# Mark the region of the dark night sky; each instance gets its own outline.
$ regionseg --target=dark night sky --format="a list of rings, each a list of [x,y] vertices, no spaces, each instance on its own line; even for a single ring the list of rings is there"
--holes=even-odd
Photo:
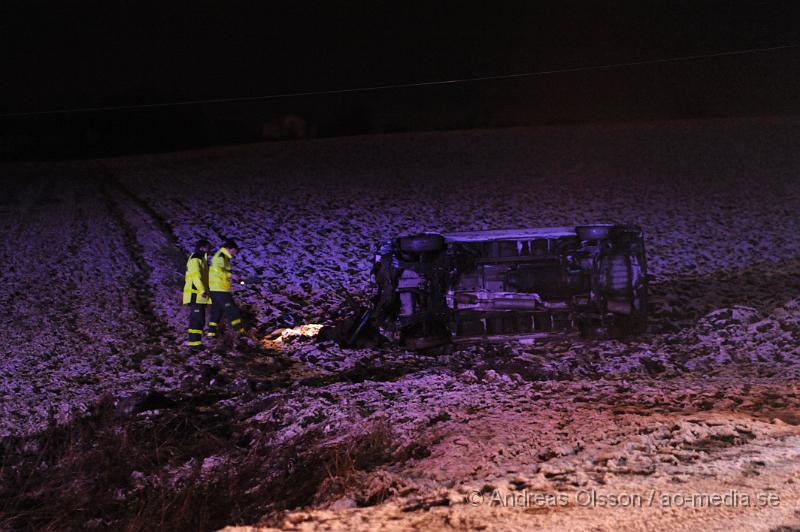
[[[3,32],[10,40],[4,51],[11,61],[3,105],[7,111],[43,110],[52,108],[160,101],[164,98],[215,98],[542,70],[786,44],[798,41],[797,2],[759,1],[516,2],[512,3],[422,2],[221,2],[163,3],[110,0],[101,2],[7,0]]]
[[[455,2],[344,1],[340,2],[199,1],[183,3],[124,0],[82,1],[5,0],[0,21],[4,68],[0,113],[6,113],[263,95],[558,69],[800,43],[799,4],[795,1],[685,1],[643,0],[635,1]],[[800,91],[800,52],[793,50],[661,68],[636,67],[610,74],[602,71],[578,76],[504,83],[438,92],[405,89],[363,96],[372,108],[414,109],[417,103],[446,100],[452,95],[466,106],[479,99],[513,107],[527,98],[563,99],[559,116],[579,120],[590,111],[592,94],[622,95],[629,100],[656,99],[649,109],[663,107],[672,95],[692,85],[689,100],[702,93],[721,94],[731,85],[741,92],[726,96],[732,108],[756,94],[766,100],[792,99],[796,89]],[[250,108],[239,106],[223,111],[246,115]],[[716,114],[726,113],[725,102],[713,108]],[[625,104],[610,102],[609,106],[620,110]]]

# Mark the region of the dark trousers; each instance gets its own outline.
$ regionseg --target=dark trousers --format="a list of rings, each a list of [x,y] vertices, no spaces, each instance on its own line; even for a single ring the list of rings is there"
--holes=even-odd
[[[227,318],[232,328],[240,332],[245,332],[242,325],[239,310],[234,301],[230,292],[219,292],[213,291],[209,293],[212,301],[210,318],[208,323],[209,327],[207,335],[210,337],[217,336],[219,329],[219,324],[223,315]]]
[[[195,301],[195,297],[193,295],[192,302],[188,303],[189,309],[188,345],[191,347],[195,347],[202,346],[202,332],[205,324],[206,304],[200,304]]]

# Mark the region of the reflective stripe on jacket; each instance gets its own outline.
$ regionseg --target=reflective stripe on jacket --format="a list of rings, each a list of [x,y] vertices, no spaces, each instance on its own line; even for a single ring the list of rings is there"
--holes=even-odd
[[[185,282],[183,292],[183,304],[189,304],[192,300],[192,294],[196,294],[196,302],[200,304],[211,304],[210,297],[204,297],[200,294],[209,292],[209,275],[207,258],[207,254],[193,253],[188,259],[186,267]]]
[[[226,292],[230,291],[231,283],[231,277],[230,264],[231,254],[225,247],[221,247],[213,256],[209,268],[209,285],[211,291],[220,292]]]

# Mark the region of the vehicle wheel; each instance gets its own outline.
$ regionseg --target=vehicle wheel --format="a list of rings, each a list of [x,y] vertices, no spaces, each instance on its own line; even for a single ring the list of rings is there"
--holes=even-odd
[[[400,247],[401,251],[419,253],[439,251],[444,249],[444,238],[438,234],[422,234],[400,238]]]
[[[589,240],[599,240],[608,238],[610,226],[576,226],[576,233],[580,241]]]

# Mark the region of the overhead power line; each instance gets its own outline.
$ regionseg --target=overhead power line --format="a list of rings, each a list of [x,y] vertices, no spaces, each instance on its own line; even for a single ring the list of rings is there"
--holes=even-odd
[[[401,83],[346,88],[280,93],[267,95],[188,100],[170,102],[109,106],[103,106],[0,114],[0,118],[96,112],[106,111],[147,109],[222,103],[230,103],[300,97],[332,95],[361,92],[371,92],[384,90],[459,84],[484,81],[547,76],[558,74],[605,70],[655,64],[681,62],[729,56],[745,55],[797,48],[800,44],[789,44],[776,46],[672,57],[626,62],[546,70],[451,79]]]

